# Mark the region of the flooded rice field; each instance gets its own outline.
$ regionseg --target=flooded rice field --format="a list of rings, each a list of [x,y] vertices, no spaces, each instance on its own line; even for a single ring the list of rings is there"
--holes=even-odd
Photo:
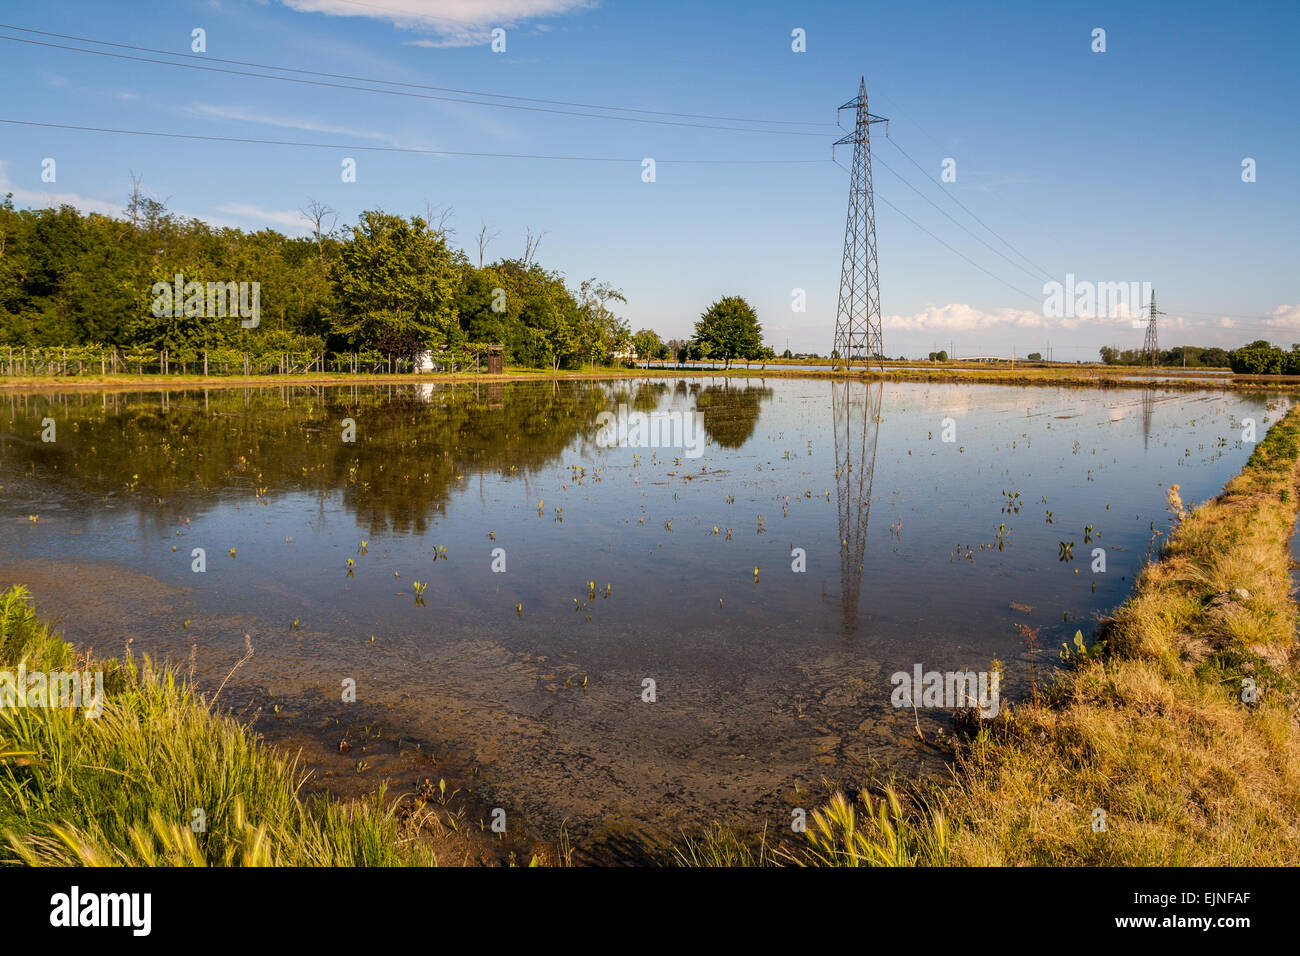
[[[951,729],[951,709],[893,706],[894,672],[1002,668],[1004,699],[1028,693],[1031,658],[1041,678],[1065,643],[1120,603],[1171,523],[1165,495],[1174,483],[1189,504],[1215,495],[1251,454],[1250,421],[1261,439],[1286,400],[1221,392],[865,383],[702,376],[680,380],[13,394],[0,397],[0,585],[25,584],[71,640],[100,654],[143,653],[173,661],[211,693],[252,646],[221,700],[324,771],[331,788],[372,787],[391,772],[460,778],[549,835],[564,823],[577,836],[697,827],[717,820],[780,826],[829,781],[857,782],[880,769],[914,777],[943,767],[915,735]],[[679,412],[678,447],[610,446],[598,415],[622,410],[625,422],[640,413]],[[702,414],[702,442],[691,448],[693,413]]]

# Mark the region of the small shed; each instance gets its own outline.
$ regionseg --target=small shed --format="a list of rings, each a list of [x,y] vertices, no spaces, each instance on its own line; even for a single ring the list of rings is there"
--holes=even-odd
[[[501,374],[503,371],[503,360],[504,346],[500,345],[491,345],[487,347],[487,353],[488,366],[487,370],[489,374]]]

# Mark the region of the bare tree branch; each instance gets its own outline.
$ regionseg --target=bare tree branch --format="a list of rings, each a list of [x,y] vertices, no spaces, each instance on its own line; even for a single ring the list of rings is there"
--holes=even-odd
[[[455,234],[456,230],[451,224],[455,211],[453,206],[440,207],[425,199],[425,220],[430,232],[441,237],[445,240],[450,240]]]
[[[525,246],[523,261],[524,269],[530,268],[539,246],[542,239],[550,230],[544,230],[534,234],[532,227],[526,227]]]
[[[488,228],[485,223],[481,221],[481,227],[477,238],[479,257],[479,269],[483,268],[486,250],[490,243],[500,236],[500,230],[489,232]]]
[[[323,237],[332,233],[337,217],[337,212],[327,205],[311,198],[305,209],[300,209],[300,213],[312,226],[318,250],[318,260],[323,257]],[[325,218],[330,218],[330,225],[327,229],[323,225]]]

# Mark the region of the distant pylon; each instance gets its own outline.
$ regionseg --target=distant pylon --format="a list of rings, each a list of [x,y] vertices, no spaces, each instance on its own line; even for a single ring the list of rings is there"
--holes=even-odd
[[[1144,363],[1148,363],[1153,367],[1158,366],[1160,355],[1157,336],[1157,315],[1167,314],[1157,310],[1154,290],[1152,290],[1149,306],[1149,319],[1146,330],[1143,351],[1143,357]]]
[[[869,125],[888,121],[869,112],[864,77],[856,98],[840,106],[840,110],[854,108],[856,117],[854,130],[833,145],[854,144],[843,254],[841,283],[838,303],[834,349],[843,363],[883,358],[869,134]]]

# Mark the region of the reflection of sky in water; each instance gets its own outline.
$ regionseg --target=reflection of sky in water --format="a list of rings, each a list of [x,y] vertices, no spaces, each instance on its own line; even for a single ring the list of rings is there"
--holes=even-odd
[[[686,382],[524,384],[449,393],[428,385],[388,420],[368,408],[356,412],[359,447],[383,432],[446,418],[454,427],[385,444],[382,453],[340,446],[335,408],[283,427],[272,407],[252,413],[268,432],[260,442],[224,439],[244,416],[243,392],[212,392],[204,415],[201,393],[174,394],[165,413],[158,394],[119,399],[118,411],[99,409],[102,445],[125,417],[145,424],[189,407],[188,442],[196,451],[227,455],[229,476],[179,481],[156,503],[149,488],[128,489],[141,459],[74,448],[92,429],[77,424],[100,400],[80,394],[58,401],[11,398],[0,459],[0,573],[23,557],[109,562],[187,590],[171,617],[195,619],[191,632],[162,625],[143,596],[137,648],[185,658],[191,641],[207,642],[226,666],[238,655],[239,633],[207,634],[203,618],[240,613],[259,641],[259,661],[321,674],[352,673],[360,640],[375,633],[400,656],[384,665],[380,697],[394,700],[457,676],[463,642],[487,639],[510,654],[544,655],[611,685],[635,687],[650,673],[682,722],[741,722],[803,695],[824,705],[807,731],[845,733],[869,708],[886,708],[892,671],[1008,663],[1009,692],[1023,688],[1023,648],[1014,624],[1041,626],[1044,655],[1123,600],[1157,530],[1168,530],[1165,489],[1175,482],[1189,504],[1214,495],[1245,461],[1239,419],[1254,416],[1262,433],[1279,414],[1261,398],[1232,393],[901,384],[877,386],[790,379],[701,378]],[[594,414],[621,401],[637,409],[704,408],[711,442],[698,460],[669,449],[598,448]],[[840,427],[862,450],[880,408],[869,508],[860,517],[839,498],[833,388],[858,417]],[[62,458],[29,444],[45,413],[59,421]],[[428,472],[446,493],[384,501]],[[832,703],[834,686],[852,680],[867,688],[842,707]],[[517,446],[529,462],[513,471],[493,454]],[[295,616],[311,636],[307,643],[280,638]],[[367,491],[346,482],[352,460],[362,458]],[[192,547],[207,548],[207,574],[190,572]],[[1106,547],[1107,573],[1091,574],[1091,550]],[[791,547],[806,550],[807,572],[791,573]],[[852,552],[861,544],[862,570],[853,602]],[[413,606],[411,581],[428,582],[424,608]],[[507,573],[490,572],[493,548],[506,551]],[[605,717],[592,716],[582,732],[600,737]],[[941,442],[944,418],[955,420],[956,442]],[[287,392],[293,409],[322,396]],[[1058,561],[1061,541],[1074,542],[1072,563]],[[625,734],[604,744],[636,751]],[[268,487],[264,505],[256,496],[260,470]],[[587,609],[589,580],[600,593]],[[1016,491],[1019,511],[1003,511]]]

